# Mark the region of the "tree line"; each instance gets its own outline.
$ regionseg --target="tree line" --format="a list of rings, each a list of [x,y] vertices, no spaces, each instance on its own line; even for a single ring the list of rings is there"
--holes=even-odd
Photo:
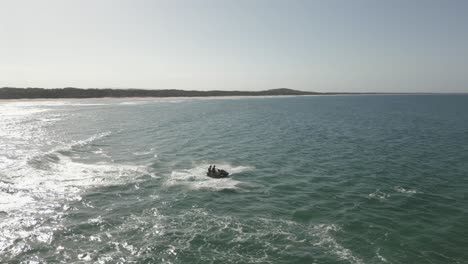
[[[163,90],[129,89],[97,89],[93,88],[89,89],[73,88],[59,88],[55,89],[33,88],[21,88],[5,87],[0,89],[0,99],[31,99],[42,98],[46,99],[61,98],[92,98],[115,97],[194,97],[217,96],[263,96],[286,95],[307,95],[320,94],[322,93],[311,92],[307,92],[283,88],[261,91],[222,91],[218,90],[208,91],[182,90],[169,89]]]

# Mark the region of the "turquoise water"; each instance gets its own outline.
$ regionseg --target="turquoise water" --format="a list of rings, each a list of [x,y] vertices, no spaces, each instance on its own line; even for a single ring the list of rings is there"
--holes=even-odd
[[[395,96],[332,96],[202,99],[109,99],[30,101],[0,101],[0,253],[0,262],[31,263],[308,263],[468,263],[468,96],[453,95]],[[204,175],[210,163],[233,174],[231,179],[211,179]]]

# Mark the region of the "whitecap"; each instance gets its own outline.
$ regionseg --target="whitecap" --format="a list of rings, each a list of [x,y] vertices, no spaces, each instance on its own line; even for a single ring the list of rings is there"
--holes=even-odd
[[[376,255],[379,259],[380,260],[383,262],[388,262],[388,260],[382,256],[380,254],[380,248],[377,248],[376,253]]]
[[[404,188],[400,186],[396,186],[395,185],[394,190],[401,193],[410,194],[414,194],[419,192],[417,190],[407,189]]]
[[[335,239],[332,234],[337,232],[341,230],[340,226],[333,224],[320,224],[313,227],[313,235],[318,237],[320,240],[312,245],[317,246],[327,249],[331,250],[331,253],[335,254],[339,258],[342,260],[348,261],[352,263],[359,264],[364,263],[361,259],[353,254],[352,251],[344,247],[339,243]]]
[[[377,189],[375,192],[369,194],[368,196],[371,198],[382,200],[384,200],[390,197],[390,195]]]
[[[85,261],[91,261],[92,259],[90,254],[88,253],[81,253],[83,254],[79,254],[77,255],[78,259]]]
[[[154,154],[155,148],[151,148],[151,149],[143,151],[134,152],[133,155],[138,156],[154,155],[152,156],[154,157],[158,157],[156,156],[158,155]]]

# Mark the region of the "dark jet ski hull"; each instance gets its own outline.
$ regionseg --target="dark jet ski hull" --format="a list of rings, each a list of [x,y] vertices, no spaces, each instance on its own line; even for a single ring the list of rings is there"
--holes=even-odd
[[[223,170],[219,170],[216,172],[208,172],[207,175],[209,177],[217,179],[224,178],[229,178],[229,173]]]

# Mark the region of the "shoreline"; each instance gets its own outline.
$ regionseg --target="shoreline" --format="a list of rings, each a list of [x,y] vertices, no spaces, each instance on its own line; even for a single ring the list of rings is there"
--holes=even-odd
[[[0,102],[42,101],[79,100],[114,100],[119,99],[123,100],[144,101],[160,100],[163,101],[170,101],[179,99],[184,100],[191,99],[195,100],[212,99],[237,99],[246,98],[250,99],[255,98],[275,98],[298,97],[334,96],[426,96],[451,95],[468,96],[468,93],[324,93],[322,94],[287,95],[238,95],[204,96],[153,96],[141,97],[137,96],[121,97],[90,97],[82,98],[78,97],[40,98],[0,98]]]
[[[50,89],[38,88],[26,88],[4,87],[0,89],[0,100],[37,100],[90,99],[123,98],[127,100],[147,100],[157,98],[234,98],[268,97],[289,96],[328,96],[385,95],[423,95],[446,94],[459,94],[457,93],[430,93],[406,92],[402,93],[384,92],[317,92],[296,90],[287,88],[279,88],[266,90],[254,91],[222,90],[211,90],[207,91],[189,90],[166,89],[158,90],[132,89],[108,89],[86,88],[74,88],[70,87]]]
[[[104,99],[102,100],[116,99],[140,101],[156,100],[157,99],[165,101],[166,100],[172,100],[179,99],[184,100],[191,99],[195,100],[212,99],[226,99],[257,98],[274,98],[297,97],[334,96],[417,96],[458,95],[467,96],[468,93],[325,93],[321,94],[317,93],[318,94],[289,95],[223,95],[201,96],[129,96],[115,97],[111,96],[101,97],[62,97],[52,98],[48,97],[32,98],[0,98],[0,102],[27,101],[46,101],[75,100],[89,100]]]

